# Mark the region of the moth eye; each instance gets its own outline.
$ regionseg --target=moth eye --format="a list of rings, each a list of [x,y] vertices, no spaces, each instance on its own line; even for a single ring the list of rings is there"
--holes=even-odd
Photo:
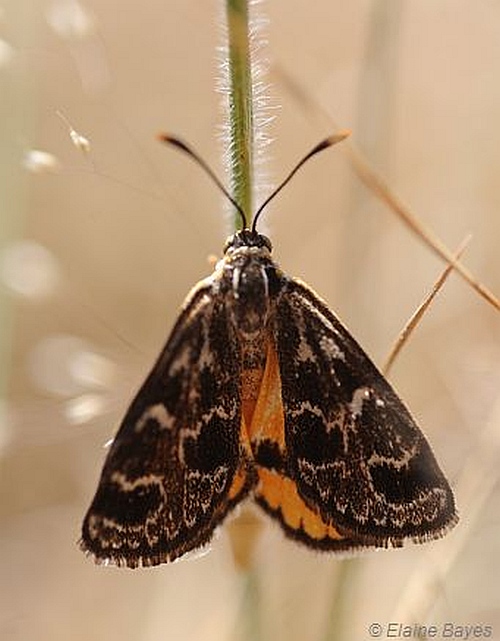
[[[272,252],[272,245],[271,241],[267,236],[261,235],[262,241],[263,239],[263,245],[270,251],[268,252]]]
[[[224,244],[223,251],[224,254],[226,254],[228,250],[234,243],[234,238],[235,237],[231,236],[227,238]]]

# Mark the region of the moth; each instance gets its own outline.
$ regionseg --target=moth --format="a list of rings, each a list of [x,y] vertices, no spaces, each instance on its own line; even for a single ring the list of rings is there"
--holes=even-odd
[[[80,546],[98,562],[130,567],[151,566],[171,561],[208,543],[217,527],[248,495],[281,527],[285,535],[316,550],[337,552],[370,547],[400,547],[406,539],[421,542],[443,536],[457,521],[453,494],[425,437],[392,387],[322,299],[306,284],[283,273],[272,257],[272,242],[255,228],[262,210],[308,158],[338,141],[342,136],[328,137],[305,156],[259,209],[250,228],[244,213],[203,160],[181,140],[165,135],[161,138],[185,151],[205,169],[239,211],[244,227],[227,240],[223,255],[212,274],[191,290],[164,348],[128,410],[107,455],[95,497],[84,519]]]

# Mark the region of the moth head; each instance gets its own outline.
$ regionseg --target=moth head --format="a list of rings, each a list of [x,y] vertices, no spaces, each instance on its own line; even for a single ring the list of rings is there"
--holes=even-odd
[[[266,248],[270,254],[272,251],[272,244],[269,238],[253,230],[245,229],[238,231],[229,237],[226,242],[224,248],[224,253],[225,255],[236,249],[243,247],[247,247]]]

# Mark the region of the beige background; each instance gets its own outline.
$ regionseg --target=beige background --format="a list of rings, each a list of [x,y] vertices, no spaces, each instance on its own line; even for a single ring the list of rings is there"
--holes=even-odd
[[[210,269],[206,258],[219,252],[230,228],[221,196],[188,159],[154,141],[158,130],[170,130],[187,138],[222,176],[221,98],[214,88],[220,79],[215,48],[222,44],[221,3],[93,0],[80,6],[90,23],[78,19],[80,34],[58,34],[52,25],[63,9],[73,22],[79,5],[28,0],[3,3],[0,35],[14,50],[1,67],[2,207],[4,249],[19,235],[44,244],[57,262],[61,278],[51,294],[41,298],[17,296],[1,285],[3,357],[8,384],[1,427],[0,524],[0,639],[49,641],[95,639],[128,641],[268,639],[274,641],[367,640],[370,622],[483,624],[494,626],[492,638],[500,639],[500,574],[498,469],[500,316],[459,279],[453,276],[394,367],[391,378],[426,432],[457,493],[461,525],[443,541],[398,551],[371,553],[354,562],[312,553],[285,540],[267,520],[256,545],[249,582],[234,566],[227,529],[223,529],[206,557],[152,570],[128,571],[96,567],[75,548],[81,519],[94,491],[107,442],[163,343],[188,289]],[[469,231],[474,236],[464,262],[499,295],[500,5],[492,0],[382,0],[350,2],[275,0],[260,6],[270,20],[263,37],[270,42],[259,55],[269,59],[270,139],[265,168],[268,184],[275,184],[303,153],[338,124],[352,129],[354,139],[402,200],[453,249]],[[443,265],[355,178],[346,155],[337,147],[309,163],[262,219],[283,269],[308,281],[332,306],[379,365],[403,325],[439,273]],[[70,363],[58,376],[68,388],[55,394],[49,383],[51,368],[30,365],[47,337],[69,335],[85,341],[86,351],[103,357],[89,366],[95,381],[73,382]],[[22,168],[23,154],[34,147],[55,154],[61,165],[56,173],[31,174]],[[91,420],[78,424],[67,418],[71,402],[91,393],[106,405]],[[73,146],[57,109],[92,143],[87,156]]]

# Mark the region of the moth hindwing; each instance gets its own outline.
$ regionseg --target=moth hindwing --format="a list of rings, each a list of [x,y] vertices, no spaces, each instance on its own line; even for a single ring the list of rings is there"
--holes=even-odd
[[[171,561],[209,541],[215,529],[238,503],[249,494],[281,526],[285,534],[315,549],[338,551],[369,547],[401,546],[407,538],[419,542],[440,537],[457,522],[453,494],[424,436],[395,392],[341,323],[309,287],[281,272],[271,257],[271,243],[267,237],[246,228],[228,239],[223,257],[212,275],[198,284],[189,295],[163,351],[128,410],[105,461],[97,492],[83,523],[81,546],[99,561],[132,567],[148,566]]]

